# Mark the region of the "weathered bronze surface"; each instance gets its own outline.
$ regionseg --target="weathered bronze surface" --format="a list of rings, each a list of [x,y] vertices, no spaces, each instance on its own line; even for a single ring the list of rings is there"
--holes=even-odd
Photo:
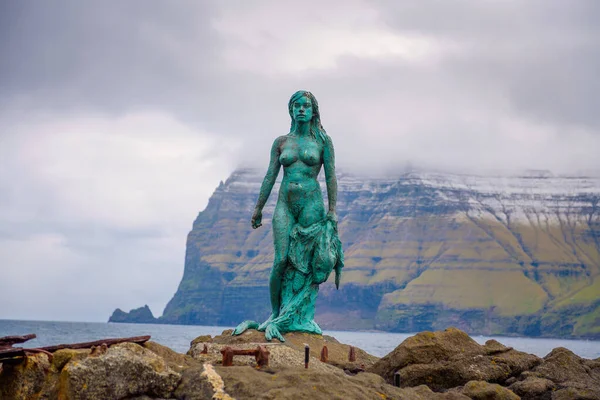
[[[280,170],[282,166],[284,173],[272,221],[275,255],[269,283],[272,312],[270,317],[260,325],[254,321],[243,321],[231,334],[238,335],[248,329],[264,330],[267,341],[276,338],[284,342],[283,333],[295,331],[322,334],[321,328],[314,321],[315,302],[320,284],[327,280],[331,272],[335,270],[335,285],[339,288],[343,259],[342,245],[338,237],[336,208],[337,192],[337,180],[335,174],[335,157],[333,143],[321,124],[317,99],[308,91],[298,91],[290,99],[288,109],[292,121],[289,134],[276,138],[272,146],[269,166],[261,187],[257,203],[251,221],[252,227],[256,229],[262,225],[262,210],[268,199]],[[328,202],[329,208],[325,209],[322,192],[317,178],[322,167],[325,173]]]

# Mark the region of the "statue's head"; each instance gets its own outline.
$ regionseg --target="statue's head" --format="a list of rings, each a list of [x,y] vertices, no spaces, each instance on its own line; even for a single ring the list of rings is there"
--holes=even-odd
[[[301,90],[293,94],[290,99],[288,104],[288,108],[291,119],[291,132],[294,132],[297,124],[302,122],[306,122],[310,123],[310,131],[312,136],[316,139],[324,141],[326,133],[321,124],[319,108],[318,103],[314,95],[308,91]]]

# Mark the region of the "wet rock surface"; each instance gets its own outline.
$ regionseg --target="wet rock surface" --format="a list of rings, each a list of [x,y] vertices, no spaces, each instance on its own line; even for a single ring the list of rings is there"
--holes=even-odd
[[[481,346],[459,329],[450,328],[444,331],[423,332],[407,339],[388,355],[380,359],[356,348],[356,362],[348,362],[349,347],[331,337],[297,333],[285,335],[286,343],[272,342],[265,345],[263,333],[252,331],[233,338],[228,330],[215,337],[205,336],[193,340],[187,356],[156,343],[148,342],[143,345],[125,343],[82,350],[65,349],[57,351],[50,357],[46,354],[32,354],[20,363],[5,363],[0,369],[0,399],[116,399],[154,400],[159,399],[312,399],[428,399],[525,400],[600,399],[600,360],[585,360],[564,348],[556,348],[543,359],[505,346],[494,340]],[[257,368],[254,356],[234,356],[234,366],[224,368],[220,351],[225,346],[253,349],[260,345],[269,346],[269,367]],[[304,344],[309,344],[312,354],[308,370],[304,368]],[[326,363],[319,361],[320,351],[324,344],[328,346],[330,360]],[[392,386],[397,371],[401,387]],[[202,353],[207,344],[207,354]]]

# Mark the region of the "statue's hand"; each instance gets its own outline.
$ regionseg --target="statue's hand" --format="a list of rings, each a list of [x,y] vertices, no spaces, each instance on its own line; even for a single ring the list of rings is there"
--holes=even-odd
[[[328,211],[326,218],[332,220],[332,221],[337,223],[338,219],[337,215],[335,211]]]
[[[255,210],[251,220],[251,224],[253,229],[257,229],[258,227],[262,226],[262,211],[258,210]]]
[[[337,290],[339,290],[339,287],[341,279],[341,269],[337,268],[335,268],[335,285]]]
[[[328,211],[327,216],[326,214],[326,219],[328,219],[332,221],[335,228],[337,229],[338,219],[337,215],[335,211]]]

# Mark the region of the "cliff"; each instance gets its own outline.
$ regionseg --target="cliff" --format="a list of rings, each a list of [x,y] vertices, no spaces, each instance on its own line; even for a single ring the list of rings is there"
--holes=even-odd
[[[378,329],[402,332],[443,329],[453,325],[470,333],[540,336],[600,337],[600,179],[585,177],[555,177],[549,174],[534,174],[512,177],[488,177],[412,172],[394,178],[378,179],[339,174],[339,229],[344,246],[346,262],[339,292],[330,281],[320,287],[316,320],[326,329]],[[264,211],[263,228],[252,230],[249,222],[264,172],[244,169],[237,171],[216,189],[205,210],[199,213],[188,236],[183,280],[159,321],[167,323],[235,325],[245,319],[264,319],[269,313],[268,280],[273,254],[270,221],[278,190],[276,185]]]

